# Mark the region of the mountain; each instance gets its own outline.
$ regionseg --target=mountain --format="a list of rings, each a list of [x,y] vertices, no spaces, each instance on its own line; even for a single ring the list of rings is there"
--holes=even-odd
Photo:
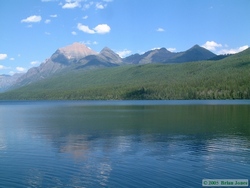
[[[80,43],[72,43],[74,44],[61,48],[60,48],[52,55],[50,59],[54,62],[59,63],[64,65],[68,65],[78,61],[83,58],[90,55],[97,55],[98,53],[92,50],[85,45]]]
[[[148,51],[141,55],[137,54],[132,55],[125,58],[124,59],[124,63],[129,64],[142,64],[155,63],[164,62],[173,57],[174,55],[174,53],[172,53],[165,48],[160,48],[162,49],[156,49]]]
[[[74,43],[68,46],[60,48],[53,53],[50,58],[46,59],[40,66],[29,69],[26,74],[19,77],[13,85],[13,87],[19,87],[25,85],[44,79],[53,75],[60,72],[65,71],[83,69],[89,69],[101,67],[109,67],[121,65],[123,61],[117,54],[107,47],[106,47],[99,53],[92,50],[85,45],[80,43]]]
[[[79,69],[76,71],[70,71],[59,74],[48,79],[41,80],[11,91],[0,94],[0,99],[27,99],[39,100],[54,99],[76,99],[80,100],[87,99],[148,99],[250,99],[250,84],[249,80],[250,64],[250,47],[246,50],[220,60],[199,61],[191,63],[158,64],[154,63],[139,65],[116,66],[108,68],[98,69],[87,71],[84,69]]]
[[[158,63],[179,63],[197,61],[207,60],[216,56],[215,54],[204,48],[199,46],[200,45],[196,45],[194,46],[188,50],[183,52],[175,53],[169,51],[165,48],[151,50],[141,55],[137,54],[129,56],[124,59],[124,62],[128,64],[139,64]]]
[[[81,59],[91,55],[97,55],[98,53],[92,50],[85,45],[80,43],[73,43],[73,44],[60,48],[53,53],[51,57],[45,60],[40,66],[29,69],[26,74],[23,75],[19,78],[13,86],[18,87],[29,84],[36,81],[46,78],[56,73],[61,71],[65,68],[71,66],[76,63],[80,61]]]
[[[7,90],[16,82],[19,77],[23,75],[24,74],[18,73],[11,76],[9,75],[0,75],[0,92],[3,92]]]
[[[118,66],[126,64],[139,64],[162,63],[179,63],[204,60],[210,59],[216,57],[216,55],[209,51],[197,45],[194,46],[188,50],[183,52],[175,53],[169,51],[165,48],[156,49],[148,51],[143,54],[135,54],[128,57],[122,59],[119,55],[107,47],[103,48],[99,53],[95,52],[85,45],[80,43],[74,43],[72,44],[58,49],[52,54],[50,58],[46,59],[40,66],[31,68],[24,74],[18,77],[13,77],[13,79],[7,78],[10,80],[12,80],[7,87],[3,84],[0,84],[0,88],[15,88],[30,84],[37,81],[45,79],[58,73],[83,69],[93,69],[103,67],[111,67]]]
[[[86,56],[86,57],[80,60],[77,65],[76,69],[84,68],[88,68],[105,67],[111,67],[121,65],[122,61],[122,60],[118,54],[117,54],[107,47],[104,47],[99,54]]]
[[[105,61],[115,64],[121,64],[123,61],[121,57],[113,51],[107,47],[106,47],[102,49],[100,53],[100,57],[101,56],[105,59],[107,60]]]
[[[188,62],[198,61],[207,60],[216,57],[216,55],[208,50],[204,48],[199,46],[200,45],[196,45],[184,52],[178,53],[172,58],[165,62],[171,62],[175,63]]]

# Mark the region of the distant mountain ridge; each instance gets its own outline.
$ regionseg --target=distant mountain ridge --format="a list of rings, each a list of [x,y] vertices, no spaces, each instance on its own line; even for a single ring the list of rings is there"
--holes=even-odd
[[[130,64],[138,64],[159,63],[179,63],[196,61],[207,60],[216,57],[216,54],[215,54],[208,50],[198,45],[196,45],[186,51],[182,52],[174,53],[169,51],[165,48],[151,50],[141,55],[137,54],[132,55],[125,58],[123,62]]]
[[[162,63],[179,63],[197,61],[210,59],[216,57],[216,55],[208,50],[197,45],[194,46],[186,51],[182,52],[174,53],[169,51],[165,48],[156,49],[148,51],[143,54],[134,54],[125,58],[122,58],[116,53],[107,47],[103,48],[100,53],[96,52],[85,45],[81,43],[73,43],[73,44],[57,49],[51,56],[51,57],[45,60],[40,66],[31,68],[25,74],[12,77],[0,77],[0,91],[5,90],[9,88],[14,88],[19,87],[44,79],[49,77],[57,73],[64,71],[70,71],[82,69],[90,69],[104,67],[110,67],[119,66],[127,64],[139,64]]]

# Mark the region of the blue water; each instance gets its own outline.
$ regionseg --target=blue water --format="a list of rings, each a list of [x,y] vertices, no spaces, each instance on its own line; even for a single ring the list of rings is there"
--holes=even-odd
[[[0,101],[0,187],[201,187],[202,179],[250,179],[250,101],[236,101],[227,100],[223,101],[42,101],[38,102],[32,101]]]

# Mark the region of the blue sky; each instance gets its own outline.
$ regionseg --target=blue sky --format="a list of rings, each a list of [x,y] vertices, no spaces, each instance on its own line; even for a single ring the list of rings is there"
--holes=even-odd
[[[248,0],[175,0],[30,0],[9,0],[7,1],[0,1],[0,74],[12,74],[26,71],[33,66],[37,66],[52,55],[58,48],[66,46],[76,42],[81,42],[98,52],[106,46],[110,48],[123,57],[136,53],[142,53],[155,48],[165,47],[171,51],[177,52],[186,50],[197,44],[206,48],[217,54],[235,53],[247,48],[250,44],[250,1]]]

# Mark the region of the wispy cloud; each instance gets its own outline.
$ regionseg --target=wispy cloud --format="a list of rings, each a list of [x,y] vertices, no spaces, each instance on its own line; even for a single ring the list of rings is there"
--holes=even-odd
[[[42,19],[42,17],[37,15],[32,15],[34,16],[30,16],[26,18],[21,20],[21,23],[33,23],[40,22]]]
[[[73,9],[77,7],[81,7],[80,1],[79,0],[77,1],[66,0],[66,3],[61,7],[64,9]]]
[[[167,50],[171,52],[175,52],[176,50],[176,48],[167,48]]]
[[[0,54],[0,60],[3,60],[7,58],[7,54]]]
[[[84,18],[84,20],[88,18],[87,14],[86,16],[82,17],[83,20]]]
[[[11,68],[9,67],[7,67],[3,65],[0,65],[0,70],[9,69]]]
[[[163,32],[166,31],[162,28],[159,28],[155,31],[159,32]]]
[[[50,19],[46,19],[44,23],[47,24],[51,22],[51,20]]]
[[[86,2],[83,6],[83,9],[86,10],[90,8],[94,3],[92,0],[91,2],[87,3]]]
[[[225,45],[220,44],[214,41],[207,41],[206,43],[201,46],[207,49],[212,51],[217,54],[234,54],[242,51],[248,48],[250,46],[246,45],[236,48],[229,48],[229,46],[225,44]]]
[[[82,41],[80,42],[86,45],[97,45],[99,43],[97,41],[93,41],[93,42],[89,40],[87,41]]]
[[[80,23],[79,22],[77,26],[78,30],[79,30],[89,34],[104,34],[109,33],[111,29],[110,26],[109,26],[106,24],[100,24],[95,27],[96,28],[90,29],[89,26],[84,25]]]
[[[16,70],[21,73],[26,72],[26,68],[22,67],[16,67]]]
[[[125,49],[121,51],[117,51],[116,53],[122,58],[123,58],[131,54],[132,52],[132,51]]]
[[[104,9],[107,5],[108,4],[104,4],[101,2],[97,2],[96,5],[96,9]]]
[[[57,14],[53,14],[55,15],[50,15],[50,17],[55,18],[57,17]]]
[[[247,49],[248,48],[250,47],[247,45],[242,46],[237,48],[229,49],[223,49],[219,51],[219,54],[233,54],[238,53]]]
[[[34,66],[35,65],[41,64],[40,63],[40,62],[36,60],[37,61],[33,61],[29,63]]]
[[[72,35],[76,35],[78,34],[74,31],[72,31],[71,33]]]

